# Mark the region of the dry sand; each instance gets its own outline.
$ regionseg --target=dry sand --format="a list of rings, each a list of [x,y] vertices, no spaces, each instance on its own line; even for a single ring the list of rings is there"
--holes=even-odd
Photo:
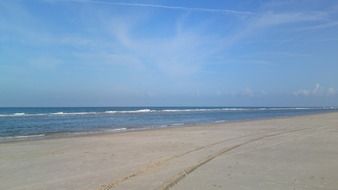
[[[5,143],[0,143],[0,190],[97,190],[120,189],[154,190],[171,189],[211,189],[262,190],[309,189],[338,190],[338,113],[325,114],[287,118],[231,123],[227,123],[188,127],[163,129],[122,133],[94,135]]]

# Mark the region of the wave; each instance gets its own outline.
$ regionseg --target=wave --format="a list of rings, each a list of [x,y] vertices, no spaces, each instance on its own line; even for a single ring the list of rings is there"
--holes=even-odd
[[[250,108],[194,108],[192,109],[169,109],[161,110],[159,111],[168,112],[196,112],[213,111],[237,111],[246,110],[250,110]]]
[[[125,131],[128,129],[126,128],[117,128],[113,129],[106,129],[103,131],[108,132],[116,132]]]
[[[233,107],[235,108],[190,108],[186,109],[182,108],[170,109],[149,109],[127,110],[112,110],[97,112],[64,112],[42,113],[25,113],[21,112],[5,114],[0,114],[0,117],[23,117],[44,116],[48,116],[79,115],[84,115],[107,114],[130,114],[137,113],[164,112],[168,113],[173,112],[205,112],[220,111],[218,112],[224,111],[228,112],[235,111],[281,111],[286,110],[284,111],[291,110],[337,110],[338,108],[336,107],[321,107],[316,108],[306,107],[273,107],[241,108],[237,108]]]
[[[12,114],[0,114],[0,117],[16,117],[31,116],[41,116],[46,115],[48,114],[38,113],[34,114],[20,113],[14,113]]]
[[[37,138],[47,136],[44,134],[37,134],[35,135],[26,135],[12,136],[0,137],[0,142],[3,140],[7,140],[22,139]]]
[[[113,114],[117,112],[118,111],[106,111],[103,113]]]
[[[64,115],[64,112],[56,112],[54,113],[50,113],[53,115]]]
[[[181,126],[185,124],[183,123],[172,123],[174,124],[170,124],[170,126]]]
[[[38,116],[45,115],[47,114],[39,113],[33,114],[21,113],[22,112],[18,113],[4,114],[0,114],[0,117],[15,117],[30,116]]]
[[[15,113],[12,115],[17,116],[22,116],[26,114],[24,113]]]
[[[137,110],[119,111],[105,111],[104,113],[112,114],[121,113],[139,113],[156,112],[195,112],[212,111],[236,111],[243,110],[247,110],[249,109],[241,108],[194,108],[190,109],[161,109],[143,109]]]
[[[215,123],[223,123],[227,121],[225,120],[219,120],[215,121]]]
[[[50,115],[51,116],[70,115],[86,115],[103,114],[107,114],[126,113],[141,113],[154,112],[159,110],[143,109],[139,109],[141,110],[133,110],[117,111],[113,111],[95,112],[62,112],[44,113],[33,113],[29,114],[27,113],[20,113],[4,114],[0,114],[0,117],[15,117],[32,116],[46,116]]]
[[[54,112],[56,113],[51,113],[51,115],[86,115],[91,114],[95,114],[98,112]]]
[[[145,109],[141,109],[139,110],[135,110],[121,111],[105,111],[104,113],[110,114],[121,113],[141,113],[154,112],[158,110]]]
[[[258,110],[304,110],[319,109],[327,109],[325,108],[309,108],[303,107],[305,108],[301,107],[290,108],[284,107],[286,108],[255,108]],[[255,110],[254,108],[253,110]]]
[[[21,117],[38,116],[47,116],[52,115],[50,116],[61,115],[84,115],[91,114],[95,114],[98,112],[55,112],[53,113],[21,113],[5,114],[0,114],[0,117]]]

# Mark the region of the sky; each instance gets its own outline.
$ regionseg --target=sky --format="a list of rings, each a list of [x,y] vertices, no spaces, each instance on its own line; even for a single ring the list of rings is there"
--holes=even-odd
[[[272,1],[256,0],[234,1],[198,0],[152,0],[148,1],[80,0],[2,0],[0,4],[0,107],[13,106],[338,106],[338,2],[323,0],[276,0]]]

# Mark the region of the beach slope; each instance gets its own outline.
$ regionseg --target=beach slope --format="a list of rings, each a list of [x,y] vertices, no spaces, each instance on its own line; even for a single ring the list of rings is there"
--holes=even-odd
[[[0,143],[0,189],[13,190],[43,190],[47,189],[70,190],[77,189],[86,190],[133,189],[137,190],[194,189],[202,189],[271,190],[300,189],[313,190],[318,189],[329,190],[338,188],[338,113],[322,114],[275,119],[229,123],[219,123],[204,125],[118,133],[56,138],[13,142]]]

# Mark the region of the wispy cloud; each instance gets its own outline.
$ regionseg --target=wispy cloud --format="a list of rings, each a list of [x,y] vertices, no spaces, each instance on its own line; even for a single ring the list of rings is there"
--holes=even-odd
[[[172,32],[170,35],[163,37],[135,35],[133,34],[137,33],[138,25],[142,25],[142,19],[137,21],[136,23],[133,17],[131,22],[127,17],[115,17],[108,20],[106,18],[100,19],[101,23],[110,34],[117,44],[124,50],[123,54],[130,57],[147,66],[148,70],[154,70],[168,76],[179,77],[189,76],[198,72],[203,64],[207,63],[210,59],[209,55],[213,53],[213,51],[219,42],[211,37],[205,36],[203,34],[199,29],[192,31],[188,31],[184,25],[179,25],[173,26]]]
[[[173,6],[158,4],[135,3],[116,2],[104,1],[102,1],[82,0],[72,0],[72,2],[83,3],[87,3],[102,4],[116,6],[132,7],[149,8],[167,9],[171,10],[186,11],[205,12],[214,13],[228,14],[239,15],[251,15],[255,13],[248,11],[242,11],[226,9],[219,9],[205,8],[191,7],[177,6]]]
[[[245,20],[241,29],[231,35],[226,36],[222,39],[223,43],[221,48],[224,49],[229,48],[244,40],[246,40],[258,33],[266,31],[274,27],[280,27],[285,25],[284,29],[290,29],[298,26],[288,27],[288,25],[297,24],[301,25],[305,23],[306,24],[313,22],[318,22],[326,20],[328,15],[324,12],[317,11],[313,12],[313,11],[283,12],[277,12],[269,10],[264,10],[262,11],[256,14],[256,15]],[[286,38],[287,39],[278,39],[281,40],[291,40]]]
[[[239,10],[235,7],[242,7],[243,2],[199,2],[162,1],[82,0],[70,0],[0,1],[0,67],[0,82],[6,81],[5,75],[9,79],[27,72],[33,79],[26,78],[35,89],[36,83],[33,78],[45,75],[44,80],[53,79],[48,83],[48,87],[64,83],[64,89],[69,88],[75,89],[79,87],[103,94],[110,100],[117,92],[122,97],[146,94],[165,100],[168,96],[177,95],[177,100],[184,96],[188,99],[192,97],[212,97],[215,92],[220,102],[238,99],[241,105],[242,100],[267,99],[283,94],[282,103],[288,99],[301,100],[306,99],[337,102],[338,88],[335,75],[337,55],[335,51],[337,47],[337,7],[331,10],[325,3],[318,2],[321,6],[312,7],[303,1],[294,6],[295,1],[279,1],[283,5],[276,5],[275,1],[270,1],[275,5],[265,6],[269,1],[243,4],[248,8]],[[303,78],[312,73],[318,73],[317,77],[322,84],[331,84],[323,87],[319,83],[307,88],[294,88],[294,81],[298,80],[300,85],[305,86],[308,80]],[[79,84],[87,84],[74,86],[68,82],[68,76],[79,80]],[[13,84],[13,88],[20,89],[21,86]],[[212,98],[208,98],[209,102],[217,102]],[[259,90],[263,87],[267,92]]]
[[[334,96],[338,94],[337,90],[332,87],[326,88],[327,87],[323,87],[318,83],[313,87],[315,88],[309,89],[302,89],[298,90],[293,93],[296,96]]]
[[[325,29],[329,28],[338,27],[338,22],[336,21],[329,21],[324,23],[323,23],[312,26],[309,26],[301,28],[300,31],[311,30],[316,30]]]
[[[269,11],[264,13],[260,16],[258,18],[254,23],[254,27],[258,27],[262,28],[272,26],[284,24],[296,23],[303,22],[316,21],[325,19],[328,15],[324,12],[318,12],[320,11],[312,12],[314,11],[306,12],[290,12],[278,13],[270,11]]]
[[[30,60],[29,59],[29,64],[35,68],[45,70],[51,70],[58,66],[58,65],[63,64],[63,61],[60,59],[53,56],[39,56],[41,57],[36,57]]]

